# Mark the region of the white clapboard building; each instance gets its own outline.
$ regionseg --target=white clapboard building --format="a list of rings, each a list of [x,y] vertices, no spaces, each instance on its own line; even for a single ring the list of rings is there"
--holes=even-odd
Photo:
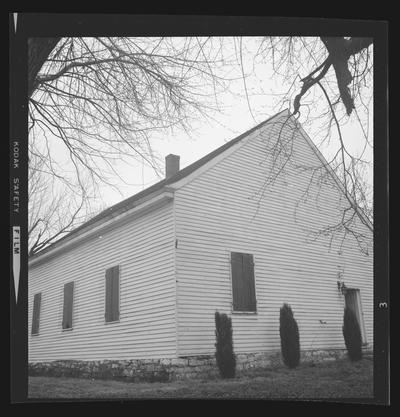
[[[301,351],[345,350],[342,332],[343,310],[346,304],[354,310],[359,320],[365,348],[373,348],[373,240],[372,226],[359,210],[347,210],[351,202],[340,182],[303,129],[283,111],[179,171],[179,156],[167,155],[165,179],[104,211],[63,238],[29,259],[29,360],[31,364],[71,361],[125,361],[140,360],[179,364],[179,358],[212,357],[215,351],[215,311],[226,313],[232,318],[234,352],[239,355],[280,352],[279,311],[284,302],[290,304],[299,327]],[[339,226],[343,215],[351,217],[351,231]]]

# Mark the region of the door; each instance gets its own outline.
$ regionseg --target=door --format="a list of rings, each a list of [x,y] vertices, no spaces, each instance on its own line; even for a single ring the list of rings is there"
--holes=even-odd
[[[345,303],[346,307],[352,310],[355,314],[357,318],[360,327],[362,339],[362,343],[365,344],[367,343],[364,323],[361,303],[360,290],[358,289],[347,289],[345,296]]]

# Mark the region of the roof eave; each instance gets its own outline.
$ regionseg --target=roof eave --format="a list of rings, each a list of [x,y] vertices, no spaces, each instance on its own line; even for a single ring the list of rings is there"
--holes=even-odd
[[[128,219],[136,218],[150,211],[158,208],[174,198],[174,190],[169,187],[163,187],[162,189],[148,196],[144,199],[136,202],[132,207],[126,206],[122,210],[111,212],[108,216],[103,218],[96,223],[94,223],[90,229],[84,228],[71,235],[68,235],[46,248],[30,257],[28,261],[29,267],[33,266],[74,247],[90,239],[98,237],[111,228],[121,224]]]
[[[229,148],[238,143],[275,119],[290,112],[286,109],[269,118],[221,146],[197,161],[179,171],[174,175],[168,179],[164,179],[144,190],[120,202],[105,210],[98,215],[78,227],[62,238],[30,257],[29,262],[33,261],[36,259],[58,247],[65,242],[73,239],[79,236],[85,232],[90,225],[95,228],[121,213],[128,211],[133,207],[136,207],[155,197],[157,195],[169,190],[173,192],[174,190],[173,184],[179,182],[184,178],[197,171],[204,165],[219,155],[225,153]]]

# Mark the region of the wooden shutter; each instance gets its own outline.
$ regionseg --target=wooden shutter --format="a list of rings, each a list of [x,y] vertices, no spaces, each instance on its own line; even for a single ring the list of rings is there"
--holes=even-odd
[[[106,269],[106,285],[105,308],[105,321],[108,322],[115,321],[119,319],[119,267],[118,266]]]
[[[41,303],[41,293],[38,293],[34,295],[33,307],[32,322],[32,326],[31,333],[32,335],[40,333],[39,332],[40,311]]]
[[[242,273],[242,254],[235,252],[231,252],[231,269],[232,281],[233,311],[242,311],[242,301],[241,294],[243,293],[242,288],[242,279],[241,281]]]
[[[72,328],[73,303],[74,282],[69,282],[64,285],[64,294],[63,315],[62,328],[67,329]]]
[[[112,321],[112,286],[113,272],[112,268],[110,268],[106,270],[106,278],[105,299],[105,321],[108,322]]]
[[[113,268],[113,276],[112,297],[112,307],[113,321],[119,320],[119,267],[117,266]]]
[[[255,287],[254,278],[254,272],[253,255],[234,252],[231,252],[231,259],[232,281],[233,309],[235,311],[247,311],[256,312],[256,307]]]
[[[256,310],[255,284],[254,277],[254,268],[253,255],[249,254],[243,254],[243,279],[244,283],[245,299],[244,303],[245,311],[250,311],[255,312]]]

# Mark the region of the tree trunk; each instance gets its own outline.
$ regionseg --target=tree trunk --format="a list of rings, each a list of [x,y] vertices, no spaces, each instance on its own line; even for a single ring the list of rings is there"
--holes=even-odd
[[[372,38],[357,38],[346,39],[342,37],[320,37],[325,46],[329,54],[329,56],[335,71],[340,96],[346,108],[347,113],[349,116],[354,108],[354,100],[348,87],[352,80],[352,76],[348,66],[349,57],[358,53],[369,46],[373,42]]]
[[[28,41],[28,97],[31,97],[37,86],[36,79],[37,75],[51,52],[54,48],[61,38],[29,38]]]

